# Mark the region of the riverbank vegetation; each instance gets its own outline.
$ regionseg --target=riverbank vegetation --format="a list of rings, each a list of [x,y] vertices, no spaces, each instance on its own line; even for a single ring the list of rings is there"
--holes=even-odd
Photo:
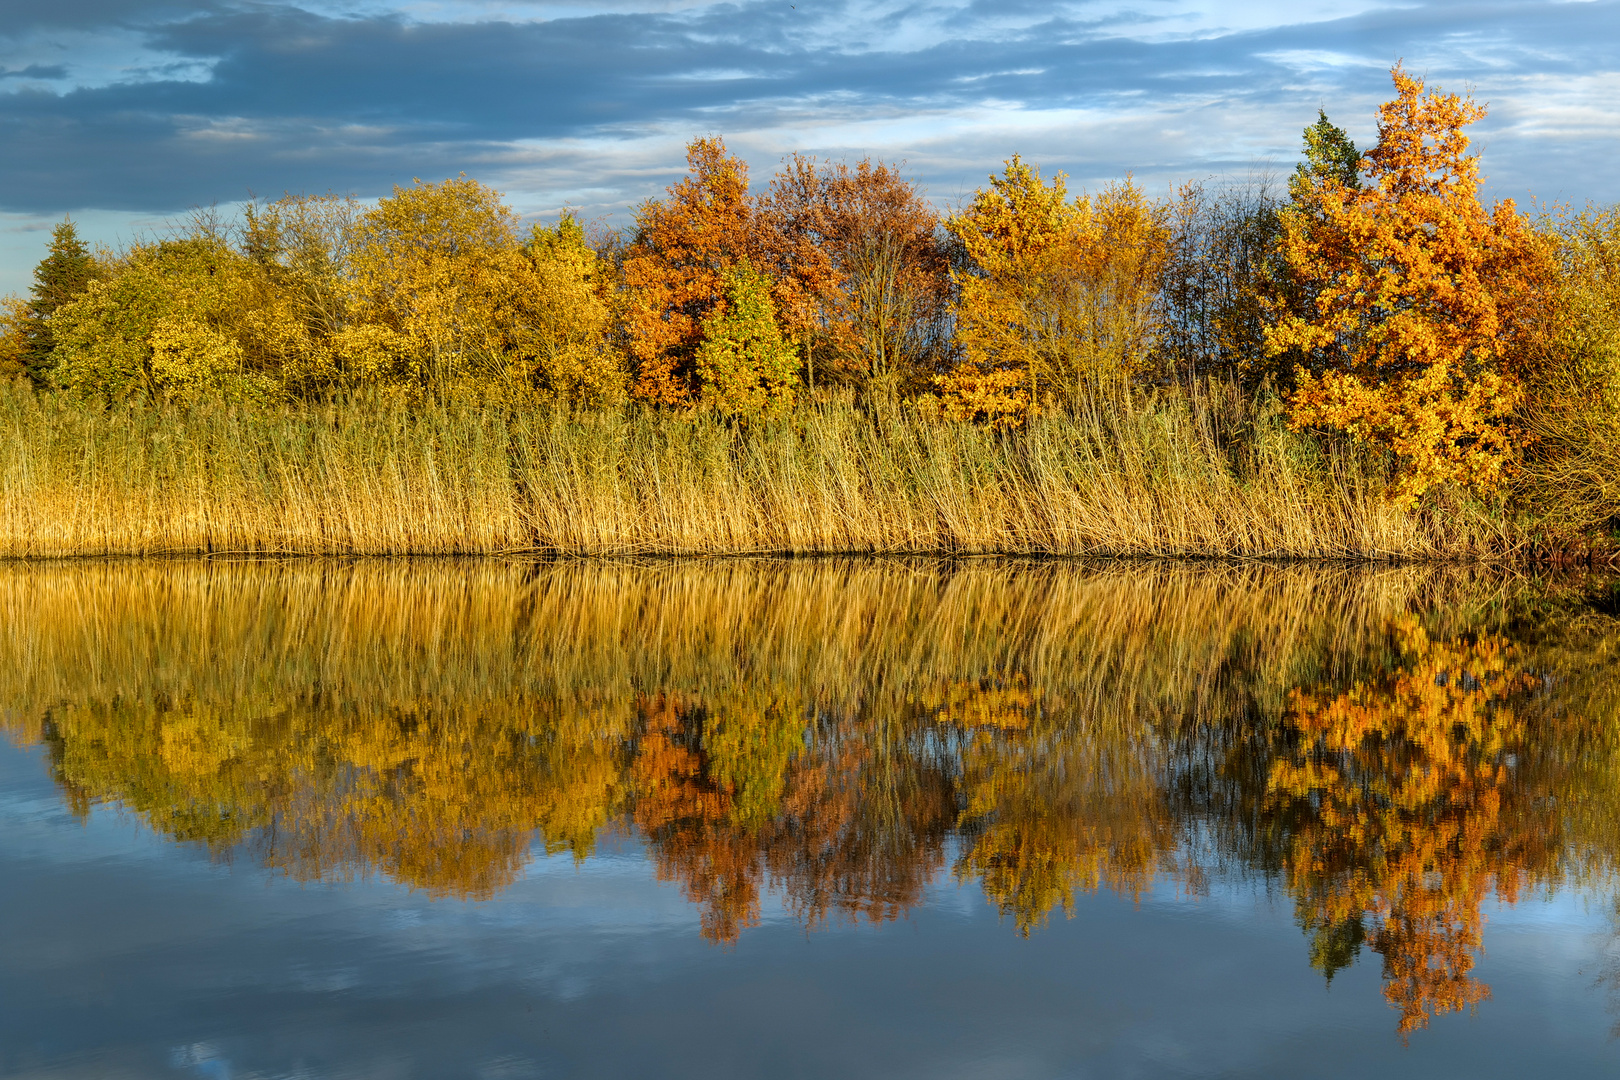
[[[1079,196],[1016,156],[964,205],[944,215],[893,165],[791,159],[760,189],[717,137],[691,143],[688,175],[639,209],[630,233],[593,235],[573,216],[525,229],[496,192],[466,177],[402,188],[371,206],[339,196],[291,196],[250,206],[238,223],[201,214],[169,236],[92,254],[64,222],[26,300],[9,299],[1,316],[0,554],[18,556],[155,552],[542,552],[941,551],[1351,558],[1511,558],[1608,552],[1620,503],[1620,213],[1597,208],[1526,215],[1510,201],[1485,206],[1465,131],[1484,108],[1434,90],[1397,68],[1375,146],[1363,154],[1324,116],[1305,132],[1304,160],[1283,187],[1186,185],[1159,199],[1128,179]]]

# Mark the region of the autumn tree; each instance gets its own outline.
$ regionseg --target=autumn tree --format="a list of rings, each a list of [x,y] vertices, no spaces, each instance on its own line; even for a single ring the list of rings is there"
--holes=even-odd
[[[965,210],[945,224],[970,259],[972,268],[956,276],[960,293],[954,311],[963,365],[942,383],[953,412],[959,416],[1020,417],[1048,398],[1068,399],[1087,387],[1127,379],[1150,364],[1158,334],[1157,287],[1171,238],[1167,207],[1150,201],[1131,181],[1109,186],[1094,197],[1068,198],[1065,179],[1060,173],[1047,184],[1035,168],[1015,156]]]
[[[1329,977],[1365,944],[1384,958],[1385,997],[1399,1013],[1401,1034],[1426,1025],[1430,1017],[1471,1007],[1488,998],[1489,989],[1470,974],[1482,941],[1481,905],[1491,892],[1511,902],[1527,881],[1546,880],[1557,870],[1556,818],[1547,802],[1519,791],[1514,765],[1529,758],[1522,702],[1539,681],[1527,671],[1516,647],[1495,636],[1454,642],[1436,641],[1409,615],[1392,627],[1400,654],[1399,665],[1385,677],[1340,693],[1293,690],[1280,732],[1290,745],[1272,762],[1267,788],[1268,813],[1290,822],[1285,868],[1300,921],[1312,938],[1312,962]]]
[[[743,929],[759,922],[759,899],[765,872],[763,835],[776,821],[789,773],[802,746],[802,721],[766,694],[745,690],[726,692],[701,702],[663,693],[644,701],[645,729],[639,739],[632,774],[635,785],[634,821],[650,842],[661,880],[680,880],[689,899],[703,906],[702,933],[711,940],[731,944]]]
[[[627,373],[622,355],[609,338],[614,311],[608,262],[592,249],[577,218],[565,212],[554,227],[535,226],[525,247],[528,263],[519,295],[520,317],[513,335],[514,365],[524,367],[518,376],[551,394],[556,400],[598,406],[619,402],[626,393]]]
[[[1126,740],[1097,739],[1092,732],[1063,727],[1044,717],[1042,694],[1020,675],[1007,679],[956,682],[920,699],[934,710],[934,721],[961,731],[958,823],[966,839],[954,870],[958,879],[978,878],[988,899],[1026,936],[1059,908],[1072,917],[1076,892],[1093,893],[1104,888],[1139,899],[1176,846],[1175,828],[1150,765],[1138,746]]]
[[[317,393],[331,389],[374,383],[396,366],[394,356],[375,356],[376,332],[355,331],[357,297],[349,263],[363,210],[353,196],[287,195],[277,200],[249,204],[244,213],[242,249],[254,272],[248,282],[241,328],[244,347],[258,368],[277,371],[285,384],[296,391]]]
[[[246,261],[217,234],[198,230],[175,239],[137,245],[52,316],[53,360],[51,379],[57,385],[82,394],[117,398],[138,395],[191,399],[223,393],[261,400],[277,390],[269,378],[250,369],[236,329],[242,315]]]
[[[1342,430],[1359,441],[1392,450],[1401,464],[1395,492],[1409,502],[1438,485],[1455,481],[1488,490],[1500,481],[1513,461],[1517,440],[1510,417],[1522,397],[1522,375],[1538,334],[1538,305],[1554,270],[1548,247],[1508,199],[1488,210],[1480,201],[1478,163],[1463,129],[1486,114],[1472,99],[1426,91],[1423,82],[1398,67],[1392,72],[1398,96],[1379,108],[1379,142],[1352,170],[1347,159],[1353,148],[1321,130],[1307,131],[1308,165],[1292,180],[1293,201],[1281,214],[1280,256],[1308,300],[1302,311],[1280,307],[1265,336],[1268,355],[1298,351],[1297,387],[1290,399],[1295,426]]]
[[[465,177],[398,188],[359,221],[351,261],[358,301],[357,318],[392,335],[394,351],[409,365],[409,377],[429,383],[499,368],[510,336],[523,261],[515,214],[502,203],[499,193]]]
[[[775,274],[796,280],[794,296],[813,308],[794,327],[806,340],[808,378],[814,384],[819,353],[821,377],[884,393],[926,382],[941,357],[950,285],[947,260],[937,235],[939,218],[915,184],[905,180],[895,166],[863,159],[855,164],[825,163],[795,155],[774,178],[760,211],[768,226],[762,234]]]
[[[744,259],[723,273],[724,303],[712,310],[703,323],[703,335],[695,356],[695,367],[702,389],[702,401],[725,413],[744,416],[779,415],[792,404],[799,365],[797,350],[781,336],[768,280]]]
[[[31,344],[29,337],[31,314],[25,301],[15,296],[0,297],[0,380],[26,374]]]
[[[735,263],[756,253],[755,206],[748,193],[747,164],[729,154],[719,137],[694,140],[688,147],[689,175],[669,189],[668,199],[647,201],[638,211],[636,237],[624,258],[623,279],[629,294],[627,320],[632,361],[636,369],[635,394],[642,399],[665,405],[692,404],[700,394],[695,359],[706,318],[724,302],[725,274]]]

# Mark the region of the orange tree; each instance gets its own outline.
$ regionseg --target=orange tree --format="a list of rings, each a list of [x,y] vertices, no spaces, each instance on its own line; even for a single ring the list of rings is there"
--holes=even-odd
[[[777,279],[791,279],[803,309],[782,311],[784,324],[806,344],[808,377],[813,386],[817,370],[836,379],[881,392],[918,383],[931,374],[942,341],[950,286],[946,255],[936,234],[940,218],[915,184],[904,179],[896,166],[864,159],[852,166],[793,156],[778,173],[760,207],[765,222],[764,241],[773,259],[769,269]]]
[[[695,139],[688,147],[689,176],[671,187],[666,200],[649,200],[638,212],[636,237],[624,258],[623,279],[628,295],[627,327],[631,355],[637,374],[633,392],[644,400],[663,405],[690,405],[699,399],[704,383],[697,353],[706,336],[705,328],[728,309],[727,292],[737,266],[744,261],[757,268],[777,268],[783,261],[784,243],[776,234],[776,219],[750,195],[747,164],[729,153],[720,138]],[[795,342],[804,340],[813,311],[803,278],[826,264],[800,244],[795,253],[804,257],[802,271],[790,269],[770,276],[772,316]]]
[[[1365,183],[1358,186],[1338,169],[1305,171],[1292,186],[1295,200],[1282,211],[1278,255],[1308,305],[1290,310],[1279,303],[1264,337],[1271,357],[1291,352],[1299,359],[1291,405],[1294,425],[1340,430],[1365,443],[1392,450],[1400,463],[1395,494],[1410,502],[1437,485],[1457,481],[1485,491],[1498,483],[1512,463],[1517,445],[1510,417],[1523,396],[1522,375],[1538,334],[1538,301],[1555,272],[1550,250],[1510,199],[1487,209],[1479,199],[1479,171],[1463,129],[1486,114],[1469,98],[1426,91],[1423,83],[1397,66],[1392,73],[1398,96],[1379,108],[1379,143],[1359,162]]]

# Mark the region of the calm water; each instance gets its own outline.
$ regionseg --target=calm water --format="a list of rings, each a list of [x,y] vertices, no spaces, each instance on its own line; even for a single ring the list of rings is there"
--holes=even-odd
[[[704,1077],[1611,1076],[1619,1073],[1620,623],[1613,584],[1600,578],[1504,579],[1453,571],[860,561],[595,563],[175,562],[0,567],[0,1075],[36,1077]]]

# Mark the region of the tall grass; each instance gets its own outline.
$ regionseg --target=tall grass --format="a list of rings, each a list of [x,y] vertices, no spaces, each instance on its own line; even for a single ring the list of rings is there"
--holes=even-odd
[[[934,419],[915,407],[864,409],[842,399],[802,406],[783,421],[747,424],[643,410],[579,412],[370,401],[253,410],[132,404],[98,410],[16,386],[0,389],[0,557],[175,553],[441,554],[517,552],[616,554],[829,553],[992,553],[1370,559],[1484,557],[1512,552],[1521,541],[1482,509],[1410,512],[1385,498],[1385,476],[1365,460],[1289,431],[1278,408],[1210,384],[1143,397],[1098,400],[1009,434]]]

